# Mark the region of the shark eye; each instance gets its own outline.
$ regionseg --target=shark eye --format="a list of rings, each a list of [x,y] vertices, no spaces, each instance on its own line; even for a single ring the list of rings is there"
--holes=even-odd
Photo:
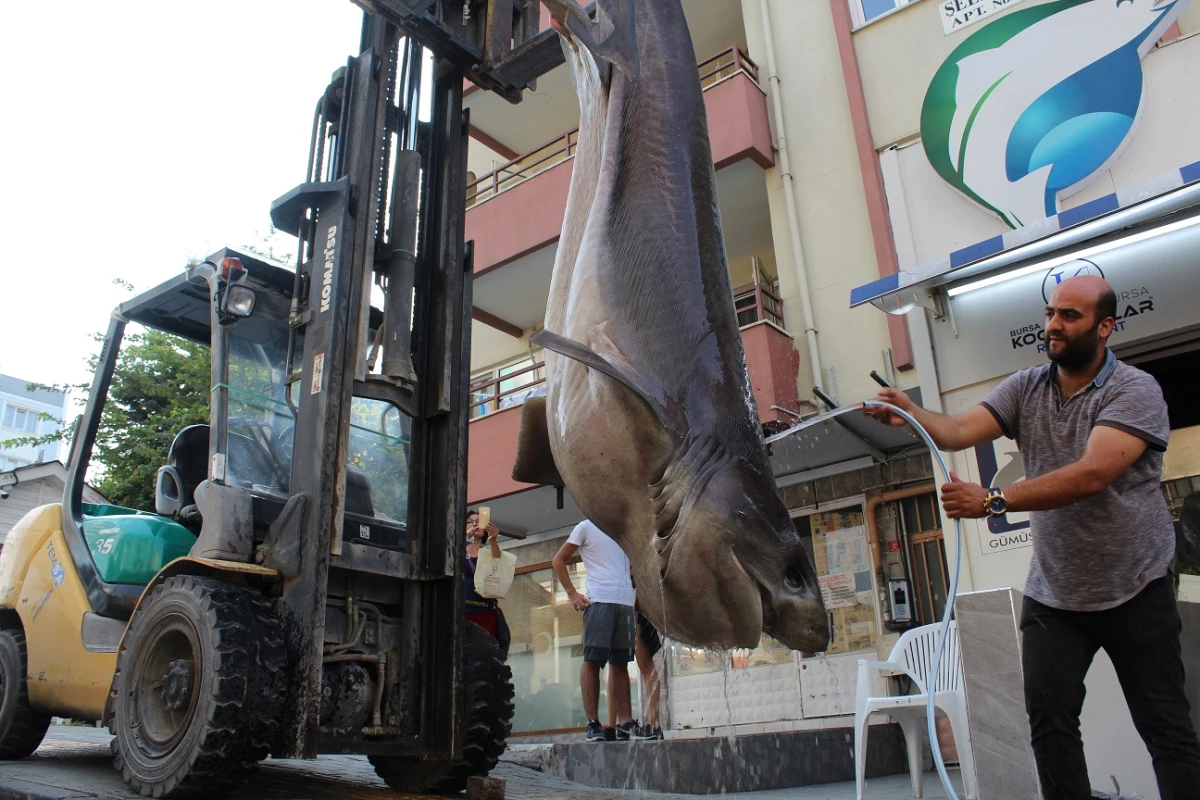
[[[790,590],[795,592],[802,591],[805,587],[807,582],[804,577],[803,571],[794,565],[786,570],[784,578],[785,587]]]

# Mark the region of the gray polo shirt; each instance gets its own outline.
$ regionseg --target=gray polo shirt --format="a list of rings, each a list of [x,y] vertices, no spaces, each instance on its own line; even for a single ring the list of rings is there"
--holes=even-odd
[[[1024,594],[1053,608],[1078,611],[1098,611],[1115,607],[1134,597],[1150,582],[1169,573],[1175,552],[1174,528],[1160,485],[1163,456],[1169,435],[1167,408],[1159,385],[1149,374],[1117,360],[1110,350],[1097,378],[1064,402],[1054,377],[1057,367],[1052,363],[1018,372],[997,386],[983,402],[1007,436],[1017,442],[1027,478],[1033,478],[1080,460],[1095,426],[1110,426],[1139,437],[1150,445],[1134,464],[1101,493],[1059,509],[1030,512],[1033,556]]]

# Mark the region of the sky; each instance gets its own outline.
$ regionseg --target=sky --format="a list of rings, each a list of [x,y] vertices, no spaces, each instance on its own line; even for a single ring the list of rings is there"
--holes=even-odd
[[[98,349],[92,334],[106,329],[112,309],[130,294],[112,282],[118,277],[141,292],[179,273],[191,258],[260,241],[269,229],[269,203],[303,180],[314,108],[333,71],[357,51],[362,12],[348,0],[208,0],[196,2],[62,0],[55,3],[6,3],[0,34],[0,73],[6,76],[0,134],[5,164],[0,176],[0,215],[7,231],[0,266],[0,372],[30,381],[59,384],[88,381],[87,358]]]

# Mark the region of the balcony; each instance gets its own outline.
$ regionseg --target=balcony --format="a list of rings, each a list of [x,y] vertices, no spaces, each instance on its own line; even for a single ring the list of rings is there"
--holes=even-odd
[[[471,412],[468,453],[468,503],[478,503],[524,491],[532,487],[511,480],[520,425],[520,408],[526,398],[545,392],[544,361],[526,359],[474,379],[470,384]],[[751,284],[734,290],[734,301],[742,336],[751,384],[760,418],[764,422],[785,420],[789,417],[778,409],[795,409],[798,397],[796,386],[798,356],[792,345],[792,338],[783,327],[782,301],[767,287]]]
[[[475,241],[475,274],[479,276],[557,241],[561,228],[579,129],[574,128],[481,176],[467,185],[466,237]],[[730,47],[697,65],[705,97],[714,162],[718,170],[748,158],[764,169],[774,165],[764,92],[758,82],[758,67],[739,46]]]

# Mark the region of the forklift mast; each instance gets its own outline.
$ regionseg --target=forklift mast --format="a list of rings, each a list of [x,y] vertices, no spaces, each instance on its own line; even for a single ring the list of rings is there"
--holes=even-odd
[[[365,10],[359,54],[338,70],[317,104],[305,181],[272,204],[272,222],[299,239],[286,371],[289,403],[296,419],[289,500],[257,550],[258,561],[285,577],[282,600],[291,664],[288,708],[274,755],[312,758],[319,752],[364,752],[358,734],[341,739],[321,727],[322,676],[333,634],[325,630],[328,608],[345,608],[348,628],[356,598],[372,598],[398,614],[396,645],[375,664],[376,716],[361,735],[387,745],[387,752],[451,758],[462,751],[462,595],[459,583],[465,507],[472,256],[464,235],[468,119],[462,105],[465,77],[516,102],[538,76],[563,61],[556,33],[541,30],[538,0],[355,0]],[[404,412],[409,429],[407,543],[401,548],[346,533],[347,468],[352,402],[355,397],[385,402]],[[217,480],[229,431],[216,412],[210,454]],[[375,289],[382,298],[382,319],[371,301]],[[390,713],[378,715],[385,689]],[[213,403],[229,402],[219,389]]]

